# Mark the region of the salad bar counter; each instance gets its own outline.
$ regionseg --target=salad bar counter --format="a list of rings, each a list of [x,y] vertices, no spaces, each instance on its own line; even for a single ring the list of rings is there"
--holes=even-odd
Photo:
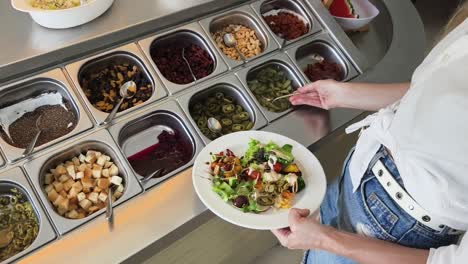
[[[366,51],[358,48],[318,0],[192,1],[184,8],[184,1],[173,1],[177,5],[154,17],[142,11],[141,21],[134,21],[116,31],[101,32],[92,30],[115,20],[109,17],[130,1],[117,1],[106,14],[82,28],[63,30],[65,35],[72,31],[88,30],[93,33],[90,39],[26,58],[0,60],[0,207],[7,211],[12,201],[29,211],[30,224],[20,227],[29,229],[20,246],[8,247],[10,243],[20,243],[15,219],[2,223],[0,242],[6,240],[7,247],[0,248],[0,261],[11,261],[43,263],[65,258],[75,247],[87,253],[76,256],[76,262],[92,262],[97,256],[106,263],[123,261],[201,215],[206,209],[194,194],[190,174],[190,168],[203,147],[220,136],[240,131],[265,130],[283,134],[306,146],[326,140],[327,136],[334,136],[344,124],[359,116],[360,111],[342,109],[327,111],[304,107],[292,107],[287,99],[272,100],[290,94],[303,85],[321,79],[335,79],[341,81],[380,81],[380,76],[385,75],[384,81],[406,81],[424,52],[414,52],[414,43],[425,43],[419,32],[409,40],[396,39],[385,52],[394,59],[381,65],[385,58],[370,66]],[[405,2],[399,6],[391,1],[378,1],[395,17],[409,20],[405,13],[415,14],[413,7]],[[107,222],[102,214],[113,201],[115,220]],[[130,11],[156,8],[154,1],[141,1],[141,5]],[[214,131],[209,126],[210,117],[219,120],[222,129]],[[410,28],[416,31],[422,28],[418,17],[413,18]],[[135,84],[124,97],[120,88],[128,82]],[[404,21],[394,22],[393,33],[402,31]],[[238,46],[231,46],[225,39],[230,33]],[[297,178],[298,170],[281,172]],[[95,42],[106,34],[105,46]],[[110,122],[107,116],[114,110],[118,113]],[[296,183],[284,189],[296,190]],[[176,15],[185,10],[185,14],[178,19]],[[164,27],[154,27],[159,20]],[[241,209],[246,202],[238,200]],[[50,31],[55,37],[60,31]],[[123,247],[118,241],[127,241]]]

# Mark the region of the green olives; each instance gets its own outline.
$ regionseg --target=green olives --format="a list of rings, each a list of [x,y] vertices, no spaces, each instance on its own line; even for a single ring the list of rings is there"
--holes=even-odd
[[[274,66],[270,66],[263,69],[258,72],[254,79],[248,82],[249,89],[250,89],[262,107],[266,108],[268,111],[275,112],[283,112],[287,110],[291,107],[290,101],[286,98],[281,99],[271,102],[274,98],[292,93],[295,90],[292,85],[292,81],[287,77],[284,71]]]
[[[190,114],[195,121],[201,133],[202,133],[207,137],[212,140],[222,135],[240,131],[249,130],[255,126],[252,118],[250,115],[242,105],[236,103],[236,99],[221,92],[217,92],[210,95],[203,100],[195,103],[190,106]],[[213,117],[219,121],[222,127],[221,131],[217,133],[213,133],[208,127],[208,118]]]

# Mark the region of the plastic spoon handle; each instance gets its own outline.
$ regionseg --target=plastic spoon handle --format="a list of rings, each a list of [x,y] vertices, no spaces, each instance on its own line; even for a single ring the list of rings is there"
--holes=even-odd
[[[104,121],[104,124],[108,124],[108,123],[112,122],[112,121],[116,115],[118,111],[120,108],[120,107],[125,99],[126,98],[121,98],[121,99],[118,103],[112,110],[111,112]]]

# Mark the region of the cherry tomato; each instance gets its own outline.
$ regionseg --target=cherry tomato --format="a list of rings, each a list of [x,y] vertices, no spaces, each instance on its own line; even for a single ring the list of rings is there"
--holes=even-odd
[[[256,178],[260,177],[260,172],[256,171],[252,171],[249,176],[251,179],[258,179]]]
[[[222,169],[225,171],[231,171],[232,169],[232,165],[230,164],[226,164],[222,166]]]
[[[273,166],[273,170],[278,173],[281,172],[282,168],[282,165],[279,163],[275,163]]]

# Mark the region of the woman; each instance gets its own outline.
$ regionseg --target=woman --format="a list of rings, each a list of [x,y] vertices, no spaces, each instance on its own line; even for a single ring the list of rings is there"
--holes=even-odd
[[[347,133],[361,129],[360,139],[345,162],[342,177],[328,188],[326,196],[320,210],[321,225],[314,218],[308,217],[309,210],[291,209],[289,217],[290,228],[273,231],[282,245],[292,249],[306,249],[305,262],[310,264],[337,263],[468,263],[468,235],[460,240],[462,233],[468,229],[468,139],[468,65],[468,3],[464,3],[447,27],[452,30],[432,51],[415,72],[411,83],[379,85],[375,84],[340,83],[329,80],[316,82],[300,89],[301,94],[291,97],[291,103],[295,105],[306,104],[326,109],[341,107],[375,110],[390,105],[362,121],[347,128]]]

